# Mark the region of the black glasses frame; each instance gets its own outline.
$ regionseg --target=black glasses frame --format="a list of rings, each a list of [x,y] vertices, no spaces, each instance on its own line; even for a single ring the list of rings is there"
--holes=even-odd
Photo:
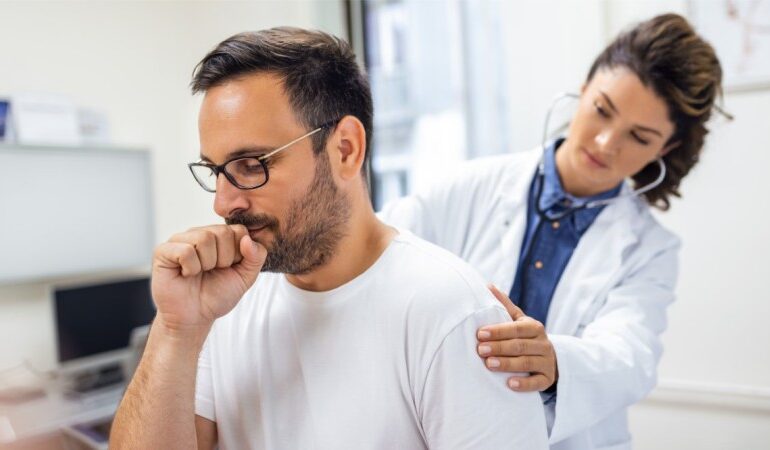
[[[274,150],[266,154],[258,156],[240,156],[226,161],[222,164],[218,165],[197,161],[199,162],[188,163],[188,167],[197,183],[207,192],[215,193],[217,189],[211,189],[201,180],[196,175],[194,171],[194,167],[204,167],[211,170],[217,179],[221,173],[235,187],[242,190],[252,190],[264,186],[269,180],[269,170],[266,162],[274,155],[290,147],[298,142],[319,132],[324,129],[335,126],[342,119],[338,119],[323,124],[309,132]],[[255,159],[260,163],[265,174],[265,180],[256,186],[244,186],[238,183],[234,177],[226,170],[226,166],[234,161],[242,160],[245,159]]]

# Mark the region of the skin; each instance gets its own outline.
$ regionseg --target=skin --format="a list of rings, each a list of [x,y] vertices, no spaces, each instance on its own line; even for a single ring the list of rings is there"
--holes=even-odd
[[[667,107],[663,99],[643,84],[634,73],[623,67],[599,69],[590,81],[582,87],[578,109],[571,122],[568,136],[556,153],[556,164],[563,187],[568,193],[580,197],[592,196],[611,189],[675,147],[679,143],[669,141],[675,130],[674,124],[669,120]],[[530,376],[522,377],[513,376],[508,379],[508,386],[515,391],[544,391],[558,381],[558,366],[553,346],[546,333],[543,324],[527,316],[493,285],[489,288],[511,315],[513,322],[480,328],[477,333],[478,345],[477,350],[490,370],[508,372],[529,372]]]
[[[278,232],[291,237],[292,231],[285,224],[312,187],[318,161],[313,154],[311,139],[305,139],[280,153],[270,166],[270,181],[260,189],[239,190],[219,175],[214,203],[216,213],[226,219],[238,214],[274,217],[284,228],[250,230],[243,224],[212,225],[193,229],[175,235],[156,249],[153,261],[152,291],[158,312],[152,327],[144,355],[120,405],[113,423],[110,448],[212,449],[216,446],[217,424],[194,414],[194,395],[198,356],[214,321],[232,310],[260,273]],[[347,116],[340,120],[328,139],[325,150],[318,158],[327,158],[332,179],[338,193],[351,208],[335,247],[322,265],[305,272],[286,275],[289,282],[305,290],[326,291],[346,283],[362,273],[377,260],[397,232],[378,221],[372,208],[361,172],[366,150],[364,126],[355,117]],[[279,147],[310,131],[297,122],[279,78],[268,73],[242,77],[207,90],[198,119],[202,158],[219,165],[233,157],[238,150],[250,147],[256,155]]]

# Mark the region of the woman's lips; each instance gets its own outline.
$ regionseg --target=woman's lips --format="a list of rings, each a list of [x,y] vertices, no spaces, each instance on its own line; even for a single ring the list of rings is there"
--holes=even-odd
[[[582,148],[581,149],[581,150],[592,164],[600,168],[606,168],[608,167],[606,163],[605,163],[599,159],[591,155],[586,149]]]

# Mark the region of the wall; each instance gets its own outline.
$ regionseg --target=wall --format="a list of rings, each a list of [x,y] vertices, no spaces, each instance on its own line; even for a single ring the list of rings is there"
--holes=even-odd
[[[318,28],[340,35],[343,29],[341,2],[318,0],[299,1],[91,2],[60,1],[54,2],[0,1],[0,16],[4,20],[0,32],[0,95],[23,91],[39,91],[66,94],[80,105],[102,110],[109,115],[114,143],[126,146],[150,147],[153,155],[156,216],[156,239],[159,243],[173,233],[193,226],[221,221],[211,210],[212,197],[196,186],[185,165],[198,157],[196,110],[200,99],[191,97],[188,87],[193,67],[205,53],[223,39],[237,32],[281,25],[291,25]],[[48,369],[56,365],[51,305],[48,299],[50,282],[14,286],[0,286],[0,370],[28,361],[38,369]]]
[[[504,29],[506,40],[502,48],[505,53],[502,62],[507,65],[508,78],[506,95],[509,102],[510,126],[508,131],[512,145],[511,151],[521,151],[535,147],[542,142],[544,117],[554,97],[561,92],[578,92],[592,60],[604,43],[604,16],[603,3],[596,0],[584,0],[579,3],[573,0],[526,0],[505,3],[503,14],[508,18],[509,24]]]

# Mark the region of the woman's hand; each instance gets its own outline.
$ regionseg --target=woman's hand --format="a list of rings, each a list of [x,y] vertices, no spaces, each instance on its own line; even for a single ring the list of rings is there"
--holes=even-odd
[[[511,316],[514,321],[480,328],[477,333],[479,343],[477,350],[488,368],[493,371],[521,373],[508,378],[508,386],[515,391],[543,391],[555,384],[558,379],[558,369],[554,349],[545,332],[544,325],[523,313],[521,309],[514,305],[509,298],[494,286],[490,285],[490,290]]]

